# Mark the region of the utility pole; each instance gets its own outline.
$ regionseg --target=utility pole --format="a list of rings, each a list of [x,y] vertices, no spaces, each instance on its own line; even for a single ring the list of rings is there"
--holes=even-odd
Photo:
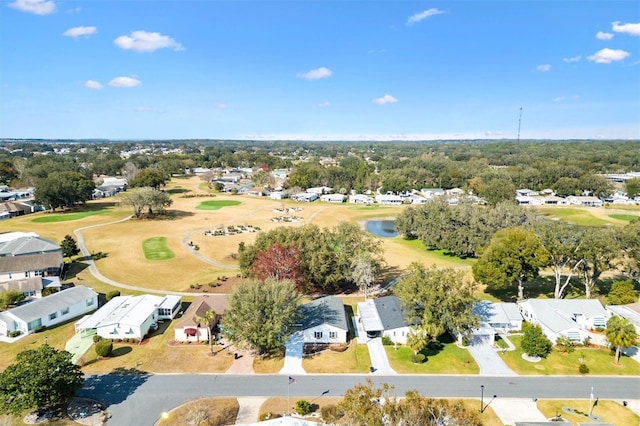
[[[521,122],[522,116],[522,112],[523,108],[521,107],[520,106],[519,112],[518,129],[517,136],[517,140],[518,144],[520,140]]]

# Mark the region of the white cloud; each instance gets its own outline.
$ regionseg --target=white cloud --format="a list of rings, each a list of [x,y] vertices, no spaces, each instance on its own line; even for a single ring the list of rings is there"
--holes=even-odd
[[[576,56],[572,57],[563,58],[563,61],[569,63],[574,62],[578,62],[582,59],[580,54]]]
[[[214,104],[214,108],[219,109],[226,109],[230,106],[229,105],[225,103],[219,102]]]
[[[564,96],[559,96],[555,98],[552,100],[555,102],[560,102],[566,100],[566,97]]]
[[[378,105],[384,105],[390,103],[397,103],[398,99],[391,95],[387,94],[386,93],[383,97],[375,99],[372,102]]]
[[[84,87],[90,89],[102,89],[103,87],[104,86],[100,83],[96,81],[92,80],[88,80],[84,83]]]
[[[536,69],[541,72],[546,72],[550,71],[552,65],[548,64],[537,65]]]
[[[126,50],[132,50],[138,52],[152,52],[158,49],[165,48],[171,48],[174,50],[183,50],[183,46],[170,37],[156,32],[138,31],[133,31],[130,36],[124,35],[116,38],[114,42],[119,48]]]
[[[9,6],[16,9],[24,12],[31,13],[38,15],[47,15],[55,12],[56,6],[54,1],[40,0],[17,0],[12,3],[9,3]]]
[[[89,36],[96,33],[97,31],[96,27],[92,26],[84,27],[86,26],[81,26],[77,27],[74,27],[67,30],[62,35],[76,38],[74,37],[85,36]]]
[[[120,77],[117,77],[111,80],[109,83],[110,86],[117,87],[130,88],[138,86],[142,83],[138,80],[134,78],[123,76]]]
[[[614,34],[600,31],[596,34],[596,38],[600,40],[611,40],[614,36]]]
[[[408,18],[406,25],[410,26],[423,20],[429,17],[441,14],[444,14],[445,12],[439,9],[435,8],[432,8],[419,13],[417,13]]]
[[[319,68],[311,70],[305,73],[298,73],[296,77],[308,80],[314,80],[319,79],[326,78],[330,77],[333,73],[331,70],[325,67],[319,67]]]
[[[635,36],[640,36],[640,23],[630,23],[622,24],[618,21],[612,23],[612,29],[614,32],[623,33]]]
[[[317,106],[321,108],[325,108],[330,106],[330,102],[329,101],[326,101],[319,103]]]
[[[594,62],[599,63],[609,63],[622,60],[631,55],[630,53],[623,50],[617,49],[613,49],[605,48],[600,50],[593,55],[589,56],[587,59]]]

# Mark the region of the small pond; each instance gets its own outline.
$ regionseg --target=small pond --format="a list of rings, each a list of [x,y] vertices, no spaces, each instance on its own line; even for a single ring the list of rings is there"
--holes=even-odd
[[[395,228],[395,220],[371,220],[366,222],[366,230],[371,233],[377,236],[385,238],[389,238],[394,237],[399,235]]]

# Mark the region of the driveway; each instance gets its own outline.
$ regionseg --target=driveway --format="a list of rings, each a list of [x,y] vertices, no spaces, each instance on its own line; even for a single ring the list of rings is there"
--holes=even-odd
[[[292,334],[285,346],[286,346],[285,358],[283,367],[279,373],[282,374],[306,374],[306,372],[302,366],[303,344],[303,335],[301,331],[297,331]]]
[[[507,367],[496,351],[493,346],[482,339],[474,338],[468,347],[469,352],[479,366],[480,370],[480,375],[487,375],[491,376],[495,375],[512,376],[516,376],[517,374]]]
[[[535,396],[530,399],[506,398],[501,398],[499,395],[491,402],[492,395],[486,395],[485,391],[484,405],[491,401],[490,406],[505,425],[515,424],[515,422],[546,422],[547,418],[539,411],[534,400]]]
[[[374,369],[373,374],[388,375],[392,375],[396,373],[389,364],[385,349],[382,343],[382,339],[379,337],[371,339],[367,340],[367,345],[371,361],[371,365]]]

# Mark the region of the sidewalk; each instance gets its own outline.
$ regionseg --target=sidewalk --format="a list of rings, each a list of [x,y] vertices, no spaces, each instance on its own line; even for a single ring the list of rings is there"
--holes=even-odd
[[[517,422],[546,422],[547,418],[537,409],[536,403],[533,399],[509,398],[501,398],[499,396],[491,401],[493,395],[485,395],[484,404],[488,404],[490,401],[490,406],[505,425],[511,425]],[[488,390],[489,394],[492,391]],[[478,404],[478,409],[481,407]]]

